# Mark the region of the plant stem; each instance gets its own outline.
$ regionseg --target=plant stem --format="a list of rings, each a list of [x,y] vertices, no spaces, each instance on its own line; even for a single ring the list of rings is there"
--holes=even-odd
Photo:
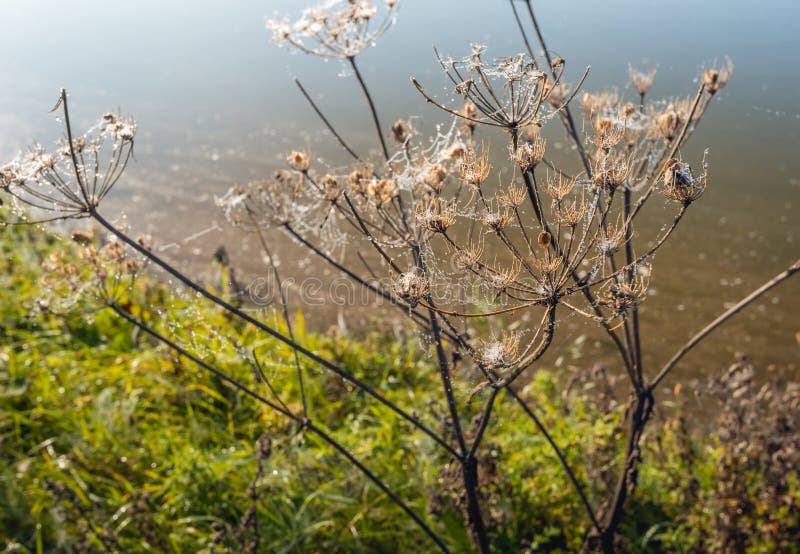
[[[567,461],[565,456],[561,450],[536,414],[532,410],[519,395],[519,394],[510,387],[506,387],[506,389],[522,408],[525,413],[534,423],[537,428],[543,435],[550,446],[558,458],[561,465],[579,496],[584,507],[593,525],[597,531],[602,530],[593,509],[579,481]]]
[[[390,158],[382,131],[383,127],[381,126],[376,108],[368,89],[356,64],[355,57],[349,57],[348,60],[354,72],[356,78],[360,86],[367,101],[380,142],[384,158],[387,162]]]
[[[412,415],[403,410],[366,383],[346,370],[312,352],[271,327],[256,319],[194,282],[171,265],[140,245],[125,234],[117,229],[96,211],[92,211],[91,216],[102,226],[129,246],[163,269],[193,291],[203,296],[227,311],[267,333],[317,363],[348,381],[410,423],[452,454],[457,455],[456,451],[441,437]]]
[[[587,174],[590,177],[592,173],[584,147],[580,140],[569,105],[564,105],[564,112],[566,121],[565,123],[568,133],[577,147],[582,163]],[[525,0],[528,12],[548,64],[551,74],[554,78],[552,60],[536,18],[533,11],[531,0]]]
[[[309,94],[297,78],[295,76],[294,81],[307,101],[339,143],[356,161],[361,161],[360,156],[349,146],[335,129],[313,100]]]
[[[710,323],[687,342],[664,366],[648,387],[651,391],[655,389],[682,358],[710,333],[744,308],[770,290],[800,271],[800,260],[796,260],[787,270],[780,273],[749,294]]]
[[[536,58],[534,54],[533,50],[530,44],[526,33],[518,12],[514,3],[514,0],[509,0],[514,16],[523,39],[524,43],[529,54],[534,63],[536,63]]]
[[[238,390],[269,407],[278,413],[296,422],[331,446],[360,471],[382,491],[416,523],[442,551],[448,554],[449,550],[440,537],[400,498],[379,478],[350,453],[344,446],[333,438],[328,433],[305,418],[300,418],[267,399],[240,382],[195,356],[173,341],[131,315],[115,303],[110,303],[109,307],[119,316],[151,336],[169,347]]]

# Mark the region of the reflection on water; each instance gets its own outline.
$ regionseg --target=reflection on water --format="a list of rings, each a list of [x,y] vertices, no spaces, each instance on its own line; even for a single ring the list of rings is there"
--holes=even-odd
[[[5,78],[0,91],[0,155],[5,161],[33,140],[52,144],[60,127],[48,112],[61,86],[67,87],[78,126],[119,105],[139,121],[137,160],[113,194],[107,210],[130,215],[131,224],[156,232],[164,244],[175,242],[174,257],[205,259],[217,244],[226,242],[236,264],[254,271],[252,248],[238,234],[225,229],[212,201],[232,184],[265,176],[280,165],[287,149],[307,145],[334,167],[347,161],[290,81],[297,74],[357,150],[364,151],[373,143],[369,122],[353,80],[339,78],[340,64],[294,55],[270,45],[263,18],[300,9],[296,0],[121,2],[111,7],[100,0],[78,2],[5,0],[0,8],[5,27],[0,39],[0,71]],[[550,46],[568,62],[573,83],[587,64],[593,67],[586,86],[590,91],[615,86],[632,96],[627,83],[627,65],[658,68],[653,96],[691,94],[701,65],[728,56],[735,61],[734,79],[713,106],[684,154],[695,160],[710,146],[711,187],[667,246],[657,256],[651,296],[641,315],[651,340],[646,361],[652,365],[669,355],[675,344],[798,255],[800,108],[797,92],[800,80],[793,57],[800,44],[791,24],[800,20],[800,7],[792,0],[770,2],[768,10],[743,3],[719,0],[701,3],[615,0],[607,2],[539,2],[539,15]],[[360,63],[381,108],[384,124],[413,113],[421,130],[432,132],[442,115],[422,103],[407,79],[413,73],[432,91],[444,91],[445,84],[432,55],[431,44],[455,56],[466,54],[470,40],[490,44],[490,54],[506,55],[523,49],[508,3],[501,0],[441,0],[435,3],[405,0],[397,24]],[[797,371],[800,300],[797,283],[788,283],[731,322],[685,361],[684,373],[720,366],[737,350],[747,351],[762,368],[771,363]],[[579,321],[568,318],[562,322],[561,344],[572,342],[587,330]],[[643,238],[656,233],[667,215],[665,205],[654,206],[651,228],[641,228]],[[602,360],[611,354],[591,341],[585,352]],[[282,254],[285,265],[294,267],[299,251],[287,247]],[[296,270],[299,274],[333,274],[312,264]],[[551,144],[566,143],[555,127]]]

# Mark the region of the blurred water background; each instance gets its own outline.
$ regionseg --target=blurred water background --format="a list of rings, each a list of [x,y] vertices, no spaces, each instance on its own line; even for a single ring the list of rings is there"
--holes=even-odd
[[[343,65],[285,51],[271,44],[264,19],[280,14],[295,16],[309,3],[295,0],[105,1],[3,0],[0,6],[4,29],[0,38],[0,159],[7,160],[35,141],[51,146],[61,133],[60,123],[48,112],[62,86],[68,89],[76,127],[89,126],[100,113],[120,108],[138,119],[136,159],[112,194],[105,211],[127,221],[135,231],[155,234],[168,256],[203,272],[215,248],[224,243],[244,280],[258,274],[252,245],[227,228],[212,199],[230,186],[269,175],[283,163],[287,150],[307,146],[334,165],[348,162],[290,80],[297,75],[355,148],[363,152],[374,144],[373,131],[354,80],[339,77]],[[585,87],[588,91],[614,87],[634,98],[628,83],[628,66],[658,69],[652,96],[691,95],[702,67],[730,56],[736,65],[733,80],[715,102],[683,154],[697,161],[708,146],[711,177],[710,188],[654,262],[653,294],[641,313],[648,342],[645,361],[651,368],[712,317],[798,257],[800,235],[800,74],[798,67],[800,3],[790,0],[765,2],[617,0],[601,2],[561,2],[541,0],[534,3],[549,47],[568,61],[568,81],[576,82],[586,64],[593,66]],[[490,45],[489,55],[502,56],[524,50],[509,4],[503,0],[405,0],[400,7],[397,25],[360,58],[360,67],[378,102],[384,124],[413,114],[423,130],[432,131],[443,115],[423,103],[407,78],[413,74],[438,95],[448,88],[432,54],[432,45],[453,56],[467,55],[470,41]],[[790,281],[728,324],[687,358],[679,373],[699,376],[730,363],[734,351],[744,351],[764,370],[771,366],[799,375],[800,286]],[[614,356],[578,319],[568,318],[548,361],[553,364],[578,339],[586,366]],[[284,265],[301,274],[332,276],[288,247],[280,251]],[[322,329],[336,321],[337,306],[313,307],[315,325]],[[550,147],[570,156],[563,132],[554,127]],[[357,328],[376,312],[362,311],[350,325]],[[667,215],[655,210],[651,232],[657,231]]]

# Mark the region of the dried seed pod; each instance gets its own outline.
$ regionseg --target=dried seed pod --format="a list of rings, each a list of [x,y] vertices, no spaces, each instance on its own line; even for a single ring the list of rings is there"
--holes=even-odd
[[[691,168],[688,164],[684,163],[679,160],[672,158],[665,163],[663,174],[664,195],[668,198],[687,205],[699,198],[705,191],[707,184],[707,171],[696,178],[693,174]]]
[[[725,65],[720,67],[710,68],[704,71],[702,79],[702,82],[706,90],[713,95],[726,86],[732,76],[733,68],[733,64],[730,59],[727,59]]]
[[[655,120],[656,124],[656,128],[660,135],[668,141],[672,141],[677,135],[684,121],[673,104],[670,104],[664,112],[657,116]]]
[[[639,95],[643,97],[649,92],[653,84],[656,73],[656,70],[652,70],[645,72],[636,70],[629,66],[629,74],[631,83]]]
[[[406,302],[412,307],[416,307],[419,303],[429,292],[429,284],[420,271],[415,268],[409,272],[403,273],[396,278],[393,284],[394,293]]]
[[[332,202],[337,201],[343,191],[339,181],[333,176],[327,173],[322,180],[323,193],[325,200]]]
[[[527,172],[535,168],[544,158],[546,142],[543,138],[538,138],[531,142],[525,142],[518,146],[517,150],[512,152],[512,158],[517,164],[522,172]]]
[[[435,192],[441,192],[447,175],[447,171],[445,167],[439,164],[437,164],[429,167],[423,172],[421,181],[424,184]]]
[[[303,173],[309,170],[310,164],[310,155],[304,151],[292,151],[287,157],[287,162],[293,170]]]
[[[489,161],[487,152],[483,150],[480,155],[470,148],[464,153],[462,162],[459,167],[460,175],[465,182],[472,185],[477,186],[483,183],[489,175],[491,168]]]
[[[542,249],[546,249],[550,246],[552,241],[552,237],[549,232],[545,231],[541,231],[537,238],[537,242]]]
[[[409,139],[413,132],[413,129],[409,123],[405,121],[401,120],[397,120],[392,124],[391,129],[392,138],[399,144],[403,144]]]
[[[419,207],[416,213],[416,219],[423,228],[433,233],[443,233],[455,223],[456,219],[456,207],[454,203],[447,203],[437,197],[432,199],[424,205]]]

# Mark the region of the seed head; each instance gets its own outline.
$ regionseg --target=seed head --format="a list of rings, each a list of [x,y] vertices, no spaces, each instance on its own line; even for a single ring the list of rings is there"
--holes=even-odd
[[[627,101],[620,109],[620,114],[623,119],[627,120],[633,117],[638,111],[636,107],[633,103]]]
[[[483,244],[470,242],[467,246],[459,249],[454,260],[456,266],[463,270],[467,270],[476,271],[479,267],[481,258],[483,254]]]
[[[593,119],[601,114],[613,112],[620,101],[619,95],[615,92],[607,92],[593,93],[585,92],[581,98],[581,104],[588,118]]]
[[[464,153],[459,169],[461,178],[466,182],[477,187],[484,182],[489,175],[491,167],[488,157],[488,153],[484,149],[479,156],[474,150],[470,149]]]
[[[364,183],[366,176],[364,172],[360,169],[356,168],[348,175],[348,184],[351,190],[357,193],[364,194]]]
[[[88,245],[92,243],[94,239],[93,233],[76,230],[72,232],[70,237],[72,241],[84,246]]]
[[[392,138],[399,144],[403,144],[409,139],[413,132],[413,129],[409,123],[405,121],[401,120],[397,120],[392,124],[391,129]]]
[[[538,138],[533,142],[525,142],[518,146],[517,150],[512,153],[512,158],[517,164],[522,172],[527,172],[533,169],[541,162],[544,157],[546,143],[545,139]]]
[[[463,142],[459,141],[456,141],[443,151],[442,154],[443,158],[449,160],[457,160],[463,158],[467,150],[467,149]]]
[[[560,255],[549,260],[543,260],[535,257],[532,261],[534,266],[543,276],[552,277],[562,268],[564,259]],[[545,280],[540,279],[540,283]]]
[[[13,196],[15,200],[36,210],[44,210],[55,214],[54,219],[88,217],[120,178],[132,156],[136,126],[132,119],[118,115],[111,117],[101,116],[98,122],[83,134],[74,136],[71,142],[66,139],[60,142],[58,148],[49,153],[39,145],[34,146],[0,169],[0,189]],[[64,108],[64,121],[69,121],[66,92],[62,89],[58,104]]]
[[[335,176],[326,173],[322,180],[322,184],[324,197],[326,201],[335,202],[342,195],[342,188]]]
[[[432,233],[443,233],[455,223],[456,219],[456,206],[452,203],[447,203],[436,196],[424,205],[418,208],[416,215],[416,219],[423,228]]]
[[[728,58],[725,65],[720,67],[710,68],[704,71],[702,81],[705,88],[711,95],[713,95],[726,86],[732,76],[733,68],[733,62]]]
[[[521,270],[521,267],[519,263],[515,262],[514,264],[500,268],[489,273],[486,279],[487,282],[490,286],[498,291],[503,291],[515,284]]]
[[[519,334],[512,332],[504,331],[500,338],[484,343],[480,350],[480,361],[485,368],[492,370],[498,370],[507,368],[513,365],[517,356],[519,347]]]
[[[655,69],[645,72],[636,70],[631,66],[629,66],[629,74],[632,85],[640,96],[645,96],[650,90],[653,84],[656,73]]]
[[[612,155],[614,153],[610,153],[601,157],[595,164],[594,172],[592,178],[593,185],[597,188],[613,189],[625,185],[630,175],[631,169],[625,157]]]
[[[419,302],[429,293],[429,284],[419,270],[415,269],[400,275],[394,280],[394,290],[395,294],[409,304],[412,308],[417,306]]]
[[[601,254],[607,257],[613,256],[626,242],[626,237],[624,225],[621,224],[615,227],[610,225],[604,228],[601,228],[601,233],[597,240],[596,245]]]
[[[373,178],[368,183],[366,187],[366,197],[377,207],[382,207],[388,203],[399,194],[399,190],[396,181],[392,179],[381,179]]]
[[[687,205],[693,202],[703,194],[706,188],[707,182],[707,170],[699,177],[694,177],[691,168],[688,164],[684,163],[679,160],[672,158],[665,163],[663,175],[664,194],[668,198]]]
[[[310,157],[308,153],[303,151],[292,151],[287,157],[287,162],[293,170],[303,173],[307,172],[310,166]]]
[[[559,173],[556,178],[548,179],[545,188],[545,192],[555,200],[559,202],[565,198],[574,188],[576,182],[574,178],[569,178]]]
[[[548,249],[552,242],[552,237],[549,232],[545,231],[541,231],[537,238],[537,242],[542,249]]]
[[[583,218],[586,212],[586,206],[584,202],[576,199],[573,199],[571,203],[567,202],[562,203],[553,207],[554,212],[557,220],[562,226],[573,228],[577,226]]]
[[[621,125],[606,117],[598,117],[593,122],[593,141],[596,146],[605,150],[609,150],[618,144],[622,139],[626,131],[624,121]]]
[[[136,238],[136,242],[146,250],[152,250],[154,243],[153,237],[150,235],[144,235]]]
[[[675,108],[674,104],[670,104],[665,111],[656,117],[656,127],[659,134],[668,141],[672,141],[677,135],[683,123],[683,119]]]
[[[505,209],[499,210],[488,210],[483,213],[482,218],[482,223],[495,232],[499,232],[501,231],[510,224],[513,218],[509,211]]]
[[[504,206],[510,209],[518,207],[523,203],[526,197],[526,193],[525,189],[515,184],[513,184],[504,190],[501,190],[497,192],[495,197],[500,205]]]
[[[447,171],[444,166],[437,164],[429,167],[425,170],[422,176],[422,183],[437,193],[441,191],[444,185],[445,180],[447,176]]]
[[[305,10],[300,19],[293,23],[285,19],[267,21],[267,29],[272,32],[272,40],[280,46],[289,46],[301,52],[326,58],[341,59],[352,58],[374,43],[394,22],[394,10],[398,0],[383,0],[387,10],[382,21],[375,25],[371,25],[379,11],[370,0],[329,0],[318,7]]]
[[[639,304],[645,299],[649,283],[646,276],[637,273],[633,283],[628,283],[620,277],[610,281],[604,286],[597,303],[609,308],[616,315],[621,315],[635,305]]]

